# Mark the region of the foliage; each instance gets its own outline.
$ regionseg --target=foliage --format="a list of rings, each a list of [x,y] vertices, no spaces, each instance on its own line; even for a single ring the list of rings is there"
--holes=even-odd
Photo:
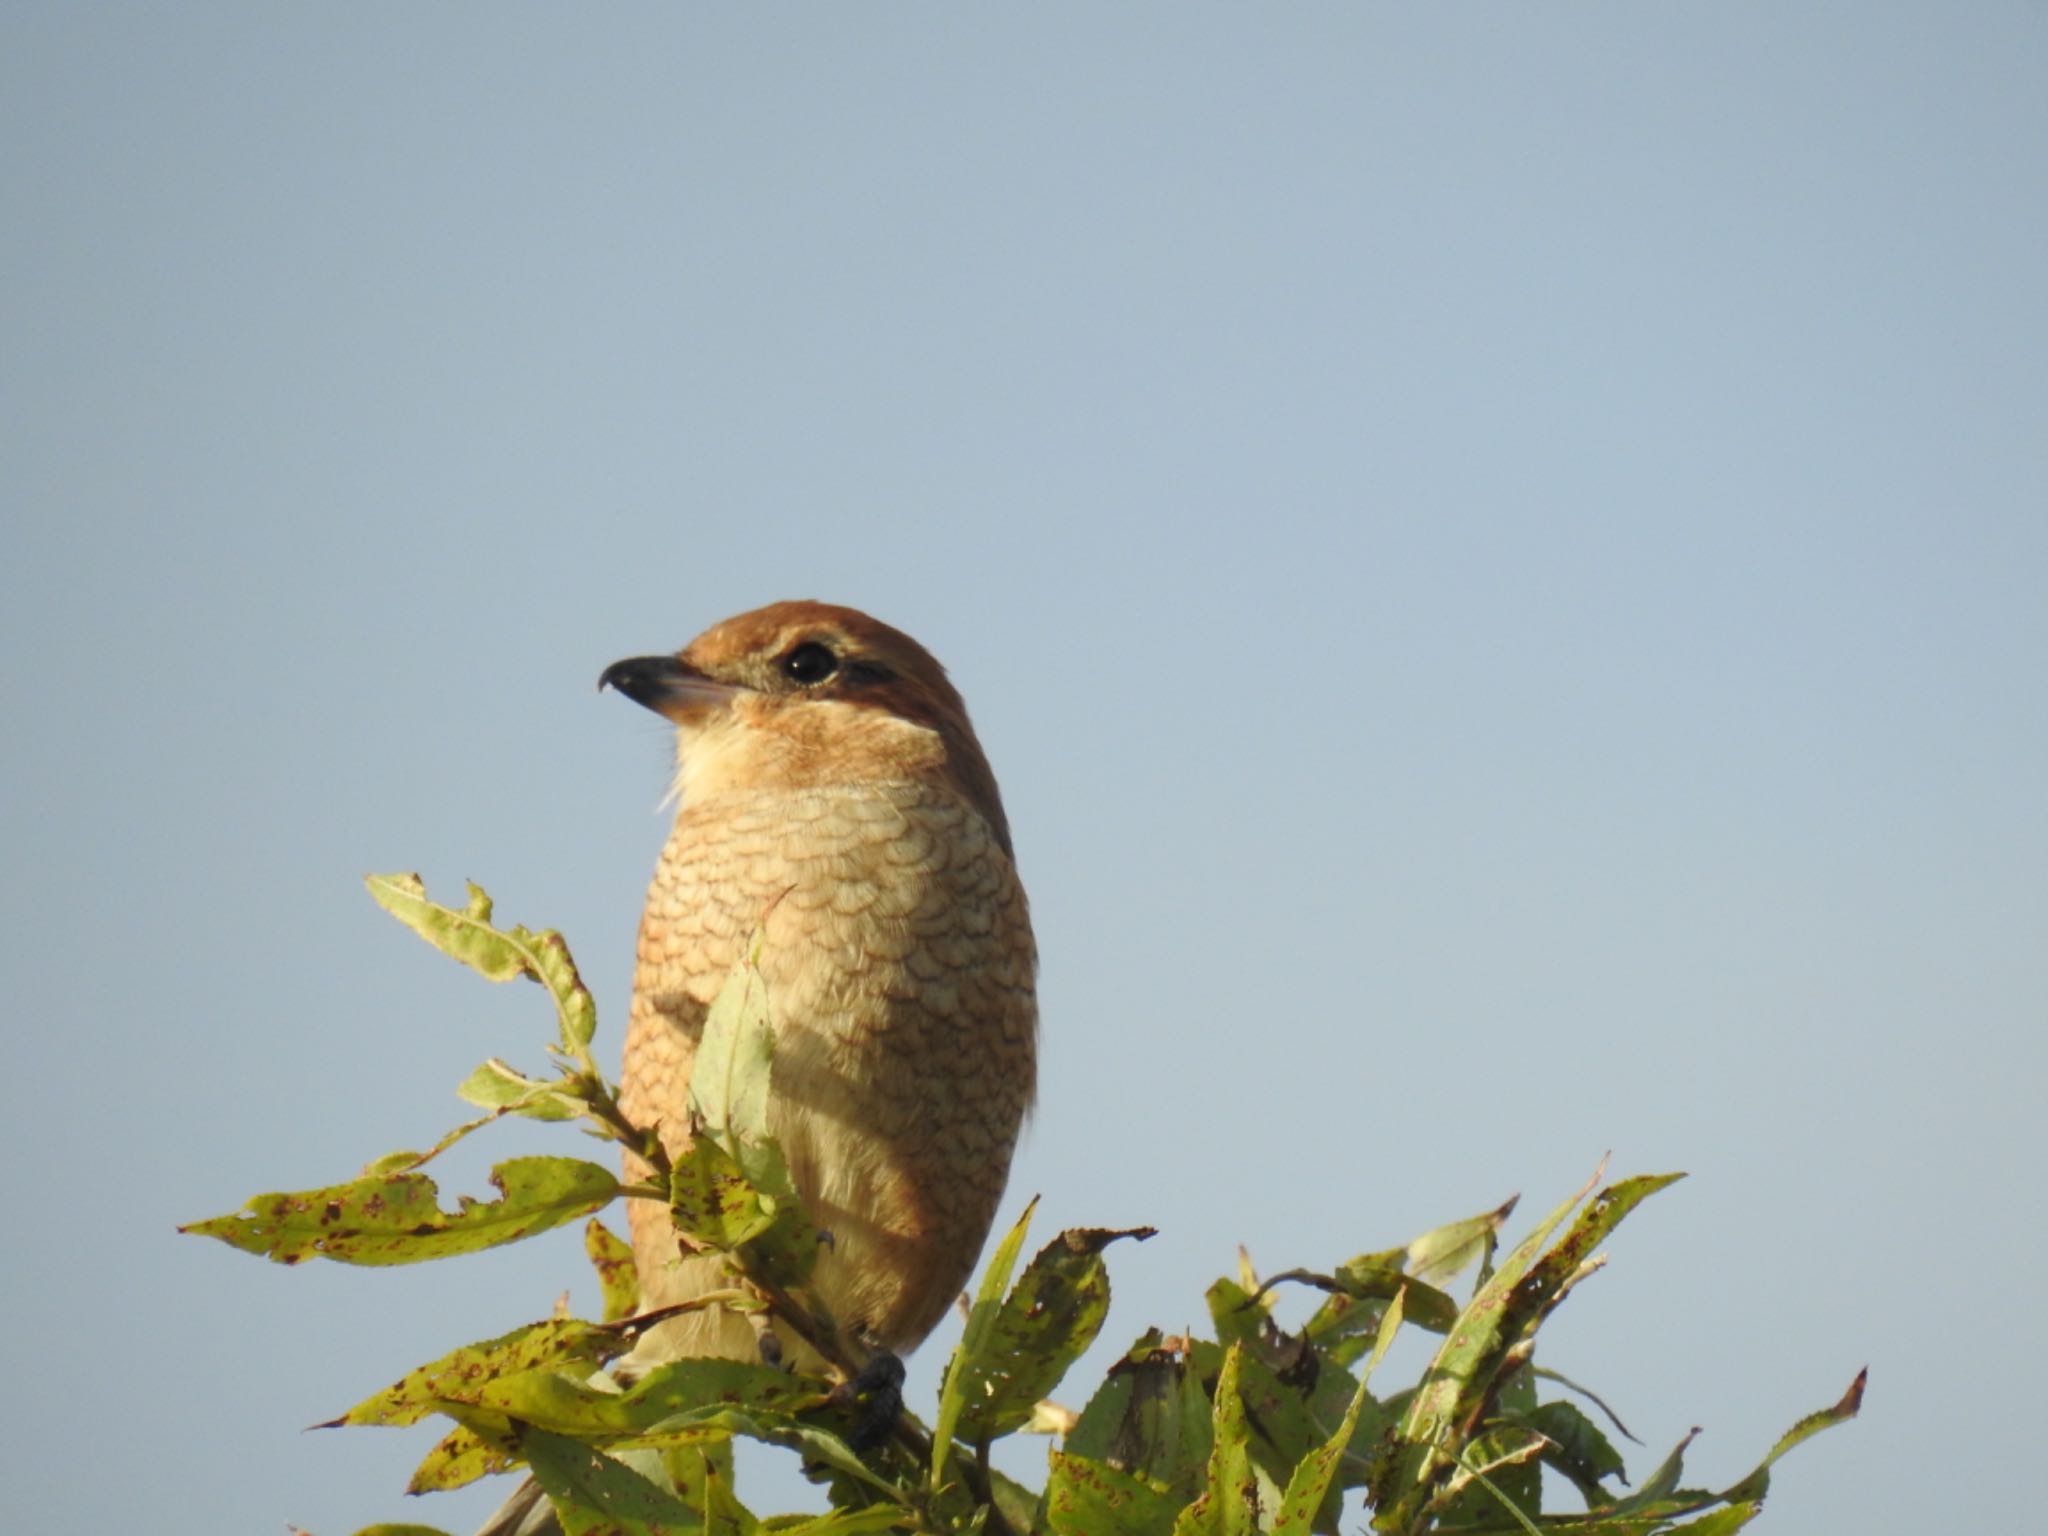
[[[184,1228],[290,1265],[311,1257],[375,1266],[431,1260],[507,1243],[587,1215],[586,1245],[601,1282],[603,1321],[556,1317],[450,1351],[328,1422],[401,1426],[439,1415],[452,1425],[415,1473],[409,1492],[449,1488],[526,1466],[571,1536],[988,1532],[996,1536],[1316,1536],[1362,1507],[1377,1533],[1725,1536],[1759,1514],[1774,1462],[1803,1439],[1858,1412],[1864,1376],[1835,1404],[1796,1423],[1749,1476],[1719,1493],[1682,1487],[1682,1441],[1638,1489],[1621,1493],[1623,1462],[1607,1432],[1569,1397],[1543,1397],[1550,1383],[1605,1406],[1533,1361],[1538,1328],[1605,1258],[1597,1251],[1622,1219],[1680,1174],[1588,1182],[1500,1257],[1497,1244],[1515,1201],[1330,1269],[1219,1279],[1207,1294],[1213,1338],[1145,1332],[1117,1360],[1077,1416],[1047,1399],[1104,1324],[1110,1299],[1105,1249],[1150,1231],[1066,1230],[1015,1273],[1032,1210],[998,1242],[945,1375],[930,1432],[906,1412],[865,1448],[861,1365],[804,1281],[819,1244],[766,1126],[773,1039],[756,946],[735,969],[709,1015],[692,1091],[698,1135],[675,1161],[627,1119],[590,1051],[597,1014],[560,934],[495,926],[490,899],[473,885],[461,910],[431,902],[416,876],[372,877],[374,899],[439,949],[495,980],[530,978],[547,990],[559,1022],[550,1077],[487,1061],[458,1090],[483,1111],[423,1152],[382,1157],[347,1184],[251,1198],[240,1211]],[[730,1360],[678,1359],[622,1384],[604,1371],[650,1326],[680,1309],[640,1313],[629,1251],[592,1213],[617,1197],[664,1200],[688,1246],[727,1255],[734,1283],[721,1302],[760,1311],[830,1362],[828,1378]],[[656,1173],[630,1186],[596,1163],[564,1157],[510,1159],[491,1175],[500,1198],[445,1209],[421,1165],[462,1137],[503,1116],[576,1121],[636,1151]],[[726,1449],[736,1435],[787,1448],[833,1493],[831,1514],[761,1518],[740,1503]],[[1057,1433],[1043,1489],[1025,1489],[989,1467],[989,1446],[1002,1436]],[[1381,1391],[1374,1374],[1403,1327],[1441,1340],[1417,1384]],[[1288,1330],[1274,1316],[1274,1299],[1288,1286],[1312,1287],[1323,1298],[1305,1324]],[[1583,1510],[1545,1512],[1542,1467],[1577,1490]],[[434,1536],[428,1526],[384,1525],[360,1532]],[[1462,1304],[1445,1288],[1468,1269],[1476,1276]]]

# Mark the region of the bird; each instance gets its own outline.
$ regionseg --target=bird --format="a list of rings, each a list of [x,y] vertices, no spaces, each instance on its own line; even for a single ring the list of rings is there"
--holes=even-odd
[[[767,1116],[809,1220],[826,1236],[809,1283],[848,1343],[891,1365],[921,1342],[953,1303],[977,1260],[1007,1183],[1011,1158],[1037,1089],[1036,946],[999,789],[960,695],[935,657],[910,636],[855,609],[807,600],[779,602],[715,623],[676,653],[630,658],[605,667],[599,681],[675,726],[674,822],[649,888],[640,925],[618,1104],[629,1124],[677,1158],[691,1139],[690,1078],[709,1007],[744,950],[755,948],[775,1038]],[[643,1312],[689,1302],[733,1285],[722,1257],[686,1251],[663,1202],[632,1199],[627,1214]],[[760,1358],[764,1340],[746,1314],[712,1303],[651,1327],[612,1372],[625,1380],[678,1357]],[[536,1482],[527,1478],[477,1536],[540,1536],[561,1531]],[[800,1340],[777,1340],[783,1364],[816,1371],[825,1363]],[[622,1157],[629,1184],[649,1178],[651,1164],[629,1148]],[[660,1478],[657,1455],[627,1451],[619,1456]]]
[[[676,653],[625,659],[606,668],[599,681],[675,725],[677,814],[648,891],[640,930],[618,1105],[673,1158],[688,1144],[690,1074],[709,1005],[755,934],[775,1041],[768,1120],[810,1221],[826,1235],[810,1284],[846,1337],[879,1354],[911,1351],[949,1310],[975,1264],[1006,1186],[1013,1151],[1036,1094],[1036,947],[998,786],[960,696],[938,660],[912,637],[855,609],[804,599],[778,602],[716,623]],[[733,1284],[721,1257],[684,1251],[664,1205],[636,1198],[627,1213],[643,1309],[669,1306]],[[714,1305],[669,1319],[635,1348],[632,1369],[683,1355],[759,1358],[762,1340],[744,1314]],[[818,1366],[800,1341],[783,1341],[793,1365]],[[631,1150],[623,1158],[629,1183],[652,1170]]]

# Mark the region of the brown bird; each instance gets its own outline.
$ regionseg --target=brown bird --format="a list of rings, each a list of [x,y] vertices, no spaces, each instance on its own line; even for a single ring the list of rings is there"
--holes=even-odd
[[[914,1347],[944,1314],[971,1272],[994,1215],[1036,1080],[1035,947],[998,789],[960,697],[938,662],[912,638],[854,609],[793,600],[737,616],[710,628],[677,654],[617,662],[600,679],[676,725],[678,814],[646,898],[625,1056],[620,1106],[674,1155],[688,1142],[687,1089],[707,1009],[752,933],[764,934],[760,960],[776,1039],[769,1118],[812,1222],[830,1235],[812,1282],[835,1318],[858,1342],[899,1352]],[[644,1307],[672,1304],[730,1284],[718,1258],[683,1254],[664,1206],[635,1199],[628,1212]],[[636,1365],[683,1354],[756,1358],[760,1344],[746,1318],[716,1306],[671,1320],[636,1351]],[[645,1164],[628,1154],[627,1177],[646,1177]]]
[[[776,1042],[769,1119],[813,1224],[830,1234],[812,1282],[840,1326],[861,1346],[907,1352],[931,1330],[968,1277],[991,1224],[1036,1079],[1035,947],[999,794],[962,702],[939,663],[912,638],[854,610],[807,601],[780,603],[718,623],[677,654],[618,661],[599,679],[676,724],[679,812],[646,900],[625,1053],[620,1106],[674,1156],[688,1143],[688,1082],[709,1004],[755,931]],[[664,1205],[634,1199],[628,1213],[644,1307],[671,1305],[731,1284],[719,1258],[684,1254]],[[678,1355],[757,1356],[760,1341],[744,1317],[714,1305],[657,1327],[618,1368],[626,1376]],[[477,1536],[538,1536],[561,1531],[537,1484],[527,1479]],[[620,1452],[656,1478],[659,1457]],[[782,1340],[799,1364],[819,1364],[796,1340]],[[628,1153],[627,1178],[645,1178],[647,1164]]]

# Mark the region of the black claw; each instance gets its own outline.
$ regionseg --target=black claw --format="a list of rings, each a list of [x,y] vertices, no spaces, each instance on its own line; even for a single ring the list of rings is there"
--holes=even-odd
[[[888,1350],[879,1350],[869,1358],[850,1384],[850,1394],[857,1417],[847,1443],[859,1455],[878,1448],[892,1432],[903,1410],[902,1386],[905,1378],[905,1368],[900,1357]]]

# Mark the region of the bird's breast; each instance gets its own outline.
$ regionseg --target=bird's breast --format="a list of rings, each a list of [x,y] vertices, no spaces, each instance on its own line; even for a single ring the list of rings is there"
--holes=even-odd
[[[886,783],[825,789],[725,792],[684,807],[660,863],[642,924],[622,1107],[639,1123],[656,1125],[672,1151],[682,1143],[689,1072],[706,1009],[752,934],[762,933],[761,963],[776,1039],[770,1118],[812,1216],[835,1240],[819,1282],[836,1311],[889,1343],[912,1344],[936,1320],[968,1272],[994,1210],[1035,1081],[1035,954],[1024,896],[1008,857],[983,819],[963,800],[931,785]]]

